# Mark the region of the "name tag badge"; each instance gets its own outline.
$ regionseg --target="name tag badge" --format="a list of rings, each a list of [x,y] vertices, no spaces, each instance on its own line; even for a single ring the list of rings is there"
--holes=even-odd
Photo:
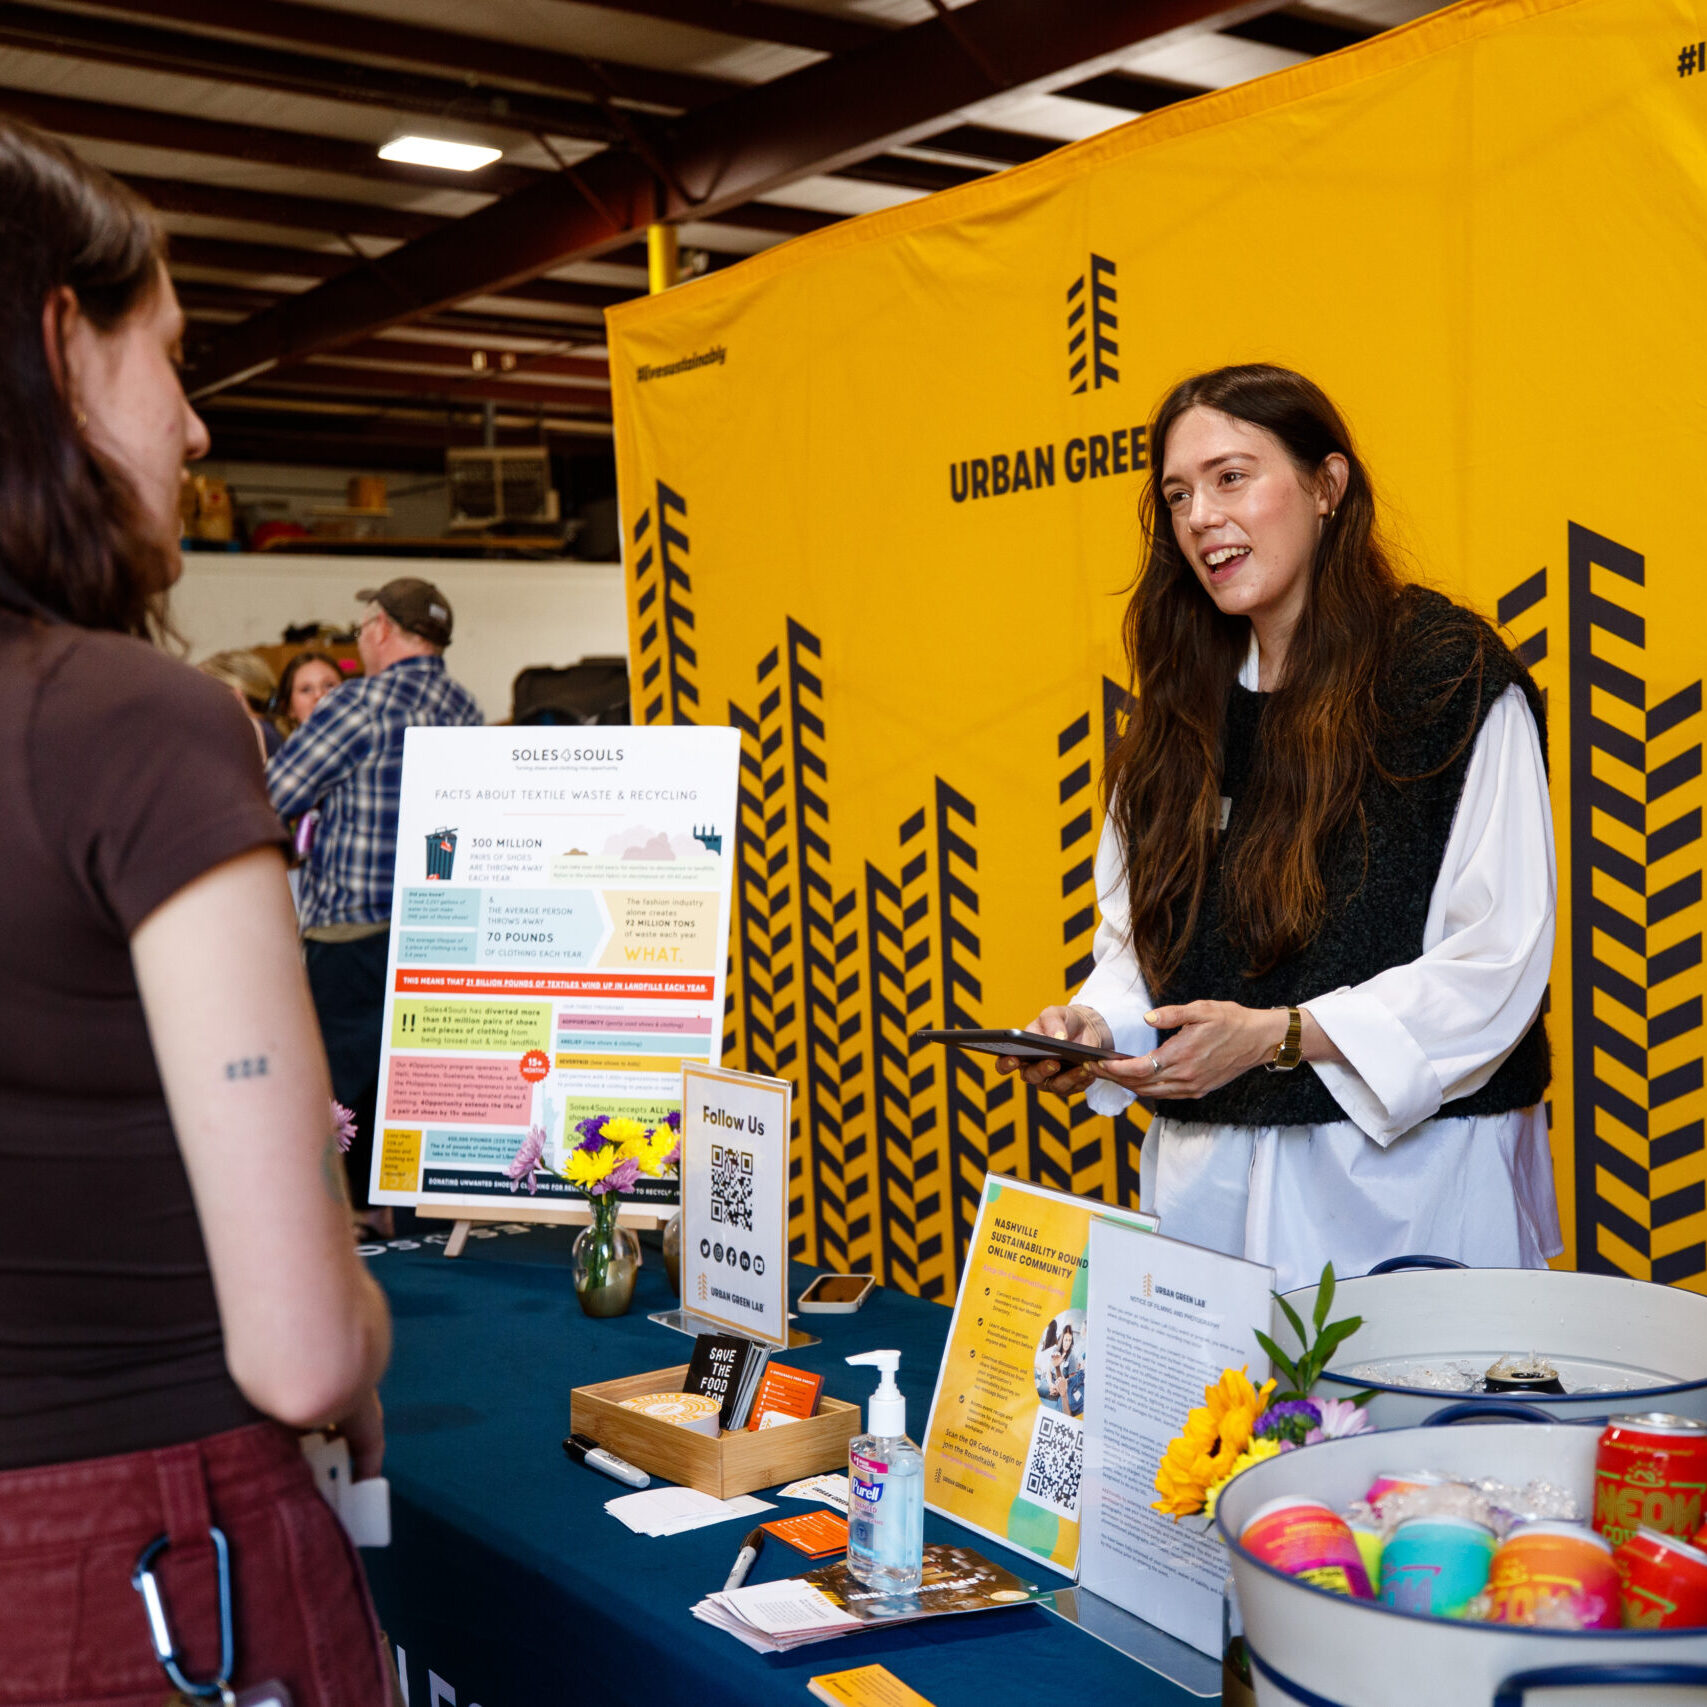
[[[1219,800],[1219,829],[1224,832],[1229,825],[1232,806],[1232,798],[1222,795]]]

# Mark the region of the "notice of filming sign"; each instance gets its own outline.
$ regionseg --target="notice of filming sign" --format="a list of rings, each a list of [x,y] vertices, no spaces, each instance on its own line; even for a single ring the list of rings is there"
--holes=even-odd
[[[788,1165],[792,1086],[786,1081],[683,1063],[681,1298],[686,1311],[756,1340],[780,1347],[787,1347]]]

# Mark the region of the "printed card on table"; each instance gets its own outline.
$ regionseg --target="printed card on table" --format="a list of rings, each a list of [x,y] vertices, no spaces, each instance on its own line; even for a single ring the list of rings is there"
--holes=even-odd
[[[1077,1560],[1086,1388],[1101,1353],[1086,1318],[1091,1226],[1099,1217],[1113,1217],[1142,1233],[1157,1225],[1154,1217],[1049,1190],[1018,1179],[988,1176],[984,1186],[924,1439],[927,1506],[1051,1568],[1071,1576]]]
[[[682,1069],[682,1226],[681,1269],[683,1305],[692,1313],[770,1346],[788,1345],[787,1287],[788,1237],[787,1190],[792,1086],[786,1081],[685,1063]]]

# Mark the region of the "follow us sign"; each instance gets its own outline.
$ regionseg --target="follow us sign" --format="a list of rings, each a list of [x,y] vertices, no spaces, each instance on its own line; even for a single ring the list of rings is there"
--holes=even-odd
[[[681,1179],[682,1193],[682,1298],[686,1310],[728,1329],[778,1347],[787,1347],[788,1165],[792,1086],[787,1081],[684,1063]]]

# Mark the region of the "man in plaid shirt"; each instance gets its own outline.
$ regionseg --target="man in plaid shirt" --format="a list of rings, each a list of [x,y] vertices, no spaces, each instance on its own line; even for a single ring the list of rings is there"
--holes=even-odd
[[[301,884],[300,907],[308,975],[331,1068],[334,1095],[356,1113],[357,1133],[346,1158],[353,1199],[371,1225],[388,1232],[389,1212],[368,1207],[404,737],[408,726],[471,726],[483,723],[478,704],[446,671],[441,653],[450,642],[453,618],[447,599],[426,580],[404,577],[356,595],[367,607],[356,640],[366,675],[332,689],[268,764],[267,780],[274,807],[288,820],[317,809],[319,821]]]

